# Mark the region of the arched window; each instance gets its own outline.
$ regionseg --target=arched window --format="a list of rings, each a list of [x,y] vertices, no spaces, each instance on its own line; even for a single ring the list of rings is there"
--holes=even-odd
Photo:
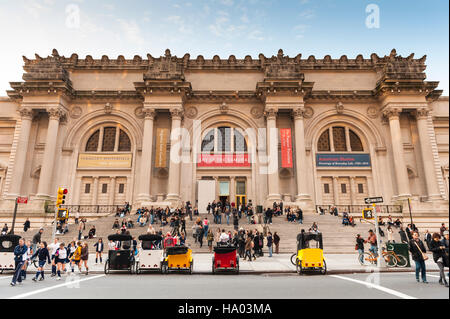
[[[89,138],[86,144],[85,151],[88,152],[96,152],[99,150],[102,152],[131,152],[131,142],[129,137],[126,132],[122,130],[119,126],[104,126],[94,132]]]
[[[247,152],[248,149],[247,142],[244,136],[238,129],[226,126],[222,126],[210,130],[204,137],[202,141],[201,148],[202,153],[211,153],[216,152],[220,153],[227,152],[231,152],[240,153]]]
[[[328,128],[321,134],[317,143],[317,150],[320,152],[363,152],[364,148],[363,144],[359,136],[352,130],[345,126],[333,126]]]

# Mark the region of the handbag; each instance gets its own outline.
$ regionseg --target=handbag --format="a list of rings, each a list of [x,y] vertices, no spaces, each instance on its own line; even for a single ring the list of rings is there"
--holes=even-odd
[[[355,244],[355,249],[357,252],[358,248],[358,244]]]
[[[428,260],[428,256],[422,252],[422,251],[417,243],[417,242],[414,241],[415,244],[418,249],[422,255],[422,257],[424,261]]]

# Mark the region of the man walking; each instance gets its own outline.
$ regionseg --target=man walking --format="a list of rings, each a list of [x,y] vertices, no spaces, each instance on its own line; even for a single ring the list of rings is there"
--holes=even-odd
[[[14,250],[15,271],[12,279],[11,286],[15,286],[17,282],[21,283],[22,281],[22,269],[24,265],[24,263],[27,257],[27,251],[28,249],[23,238],[20,238],[19,243],[20,244],[16,246]]]

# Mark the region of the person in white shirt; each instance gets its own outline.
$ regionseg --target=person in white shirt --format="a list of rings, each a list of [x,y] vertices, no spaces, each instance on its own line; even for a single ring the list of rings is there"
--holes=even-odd
[[[230,239],[229,234],[226,233],[224,229],[222,229],[222,232],[219,238],[219,240],[221,243],[225,243],[229,241]]]
[[[57,265],[57,273],[58,277],[57,280],[61,280],[61,270],[64,271],[65,271],[65,264],[68,257],[67,249],[65,248],[64,243],[61,243],[55,253],[55,262]]]
[[[48,248],[51,256],[52,262],[52,272],[51,277],[57,276],[56,275],[56,271],[57,267],[55,261],[55,254],[57,250],[59,247],[59,238],[55,238],[54,243],[48,245]]]

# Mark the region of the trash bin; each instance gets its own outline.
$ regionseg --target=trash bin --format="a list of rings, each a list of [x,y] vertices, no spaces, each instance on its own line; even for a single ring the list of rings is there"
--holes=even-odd
[[[262,205],[258,205],[257,207],[257,211],[255,211],[259,214],[262,214],[263,212],[263,206]]]
[[[410,263],[409,248],[408,244],[404,243],[386,243],[386,250],[389,251],[393,251],[397,254],[399,255],[403,255],[407,260],[407,266],[405,267],[410,267],[411,265]]]

